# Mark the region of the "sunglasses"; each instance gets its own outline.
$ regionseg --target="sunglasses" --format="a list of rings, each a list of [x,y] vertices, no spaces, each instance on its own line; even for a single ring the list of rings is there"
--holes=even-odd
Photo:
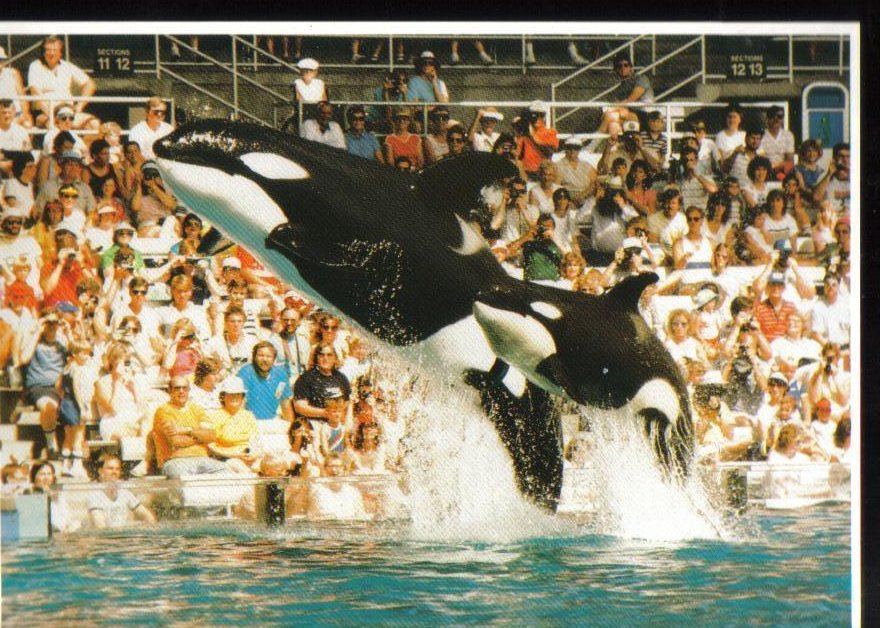
[[[157,116],[164,117],[166,114],[166,110],[164,109],[154,109],[149,112]]]
[[[59,197],[69,199],[74,199],[78,198],[79,194],[77,193],[63,193],[59,195],[61,196]]]
[[[191,387],[188,385],[172,385],[171,387],[170,385],[170,390],[187,390]]]
[[[4,223],[12,224],[13,225],[17,224],[19,225],[23,224],[23,219],[19,218],[5,218]]]
[[[62,114],[64,115],[59,115],[55,118],[59,121],[70,121],[74,120],[74,116],[66,114]]]
[[[703,217],[702,216],[698,216],[694,215],[696,216],[689,216],[687,219],[688,222],[694,222],[694,223],[702,221]]]
[[[137,296],[142,296],[146,295],[147,291],[145,290],[131,290],[131,294]]]
[[[126,230],[122,230],[117,232],[119,236],[133,236],[134,232],[132,231]]]
[[[367,118],[363,115],[354,115],[356,116],[352,116],[352,121],[363,121]]]

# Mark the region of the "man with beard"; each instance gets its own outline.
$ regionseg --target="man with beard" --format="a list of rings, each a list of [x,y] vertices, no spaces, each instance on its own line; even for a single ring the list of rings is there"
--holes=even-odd
[[[293,411],[291,403],[292,393],[286,369],[282,366],[275,364],[276,348],[269,341],[262,341],[254,344],[251,363],[244,365],[237,373],[244,383],[246,390],[246,406],[256,417],[261,431],[268,429],[262,423],[275,420],[280,415],[281,419],[289,424],[293,419]]]

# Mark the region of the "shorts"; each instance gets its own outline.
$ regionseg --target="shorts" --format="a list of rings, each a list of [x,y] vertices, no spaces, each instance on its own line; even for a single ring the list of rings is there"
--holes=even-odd
[[[47,398],[55,403],[56,406],[60,404],[61,398],[54,386],[40,385],[36,385],[27,388],[27,399],[34,405],[39,407],[41,399]]]

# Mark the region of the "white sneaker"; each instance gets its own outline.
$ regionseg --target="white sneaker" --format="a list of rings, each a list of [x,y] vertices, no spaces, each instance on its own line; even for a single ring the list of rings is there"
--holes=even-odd
[[[450,57],[450,61],[451,65],[458,65],[460,62],[460,55],[457,53],[452,53]]]
[[[570,44],[569,48],[569,52],[570,58],[573,63],[577,65],[585,65],[589,63],[589,61],[580,55],[578,50],[575,44]]]
[[[525,63],[528,65],[532,65],[536,64],[536,59],[534,54],[533,45],[532,43],[526,43],[526,50]]]
[[[495,63],[494,59],[487,53],[486,52],[482,52],[481,54],[480,52],[480,58],[483,62],[485,64],[490,65]]]
[[[351,62],[354,64],[358,64],[362,62],[365,58],[365,56],[361,54],[353,53],[355,54],[352,54]]]

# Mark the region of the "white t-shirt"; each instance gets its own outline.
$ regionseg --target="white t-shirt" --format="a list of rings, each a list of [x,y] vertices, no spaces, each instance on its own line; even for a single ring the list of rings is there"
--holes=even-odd
[[[792,363],[796,365],[801,358],[811,358],[819,360],[821,355],[821,347],[815,340],[805,337],[793,340],[784,335],[773,340],[770,345],[773,356],[788,363]]]
[[[134,512],[141,504],[140,500],[136,497],[128,489],[119,489],[115,500],[111,499],[104,490],[94,492],[89,496],[88,507],[89,512],[96,510],[100,510],[104,512],[106,517],[108,527],[114,528],[124,526],[129,523],[129,514]]]
[[[30,209],[35,204],[35,198],[32,185],[21,183],[17,178],[4,179],[1,186],[3,199],[8,196],[12,196],[16,198],[18,202],[18,207]]]
[[[486,152],[491,152],[494,145],[500,135],[500,132],[494,132],[489,135],[485,134],[482,130],[475,132],[473,143],[473,147],[475,151]]]
[[[330,121],[327,129],[322,131],[316,120],[305,120],[302,126],[301,137],[305,139],[318,142],[344,150],[347,150],[345,139],[341,127],[334,121]]]
[[[158,128],[154,130],[150,128],[146,121],[142,121],[131,129],[128,137],[130,141],[136,141],[139,145],[142,153],[145,159],[155,159],[155,155],[152,148],[155,141],[171,133],[175,129],[172,125],[164,121],[161,121]]]
[[[739,146],[744,145],[746,136],[745,131],[741,130],[729,135],[724,129],[715,136],[715,143],[721,154],[722,159],[727,159],[734,150]]]
[[[812,327],[813,331],[826,336],[830,341],[839,345],[850,343],[850,309],[846,300],[839,296],[834,304],[829,304],[824,300],[818,300],[812,311]]]
[[[169,335],[172,326],[180,319],[187,318],[195,326],[197,335],[202,342],[206,341],[211,335],[211,328],[205,308],[194,303],[189,302],[184,311],[180,311],[171,304],[161,307],[158,312],[160,323],[167,325]]]
[[[57,98],[69,98],[73,95],[72,88],[82,89],[84,85],[90,81],[89,76],[80,68],[62,59],[58,63],[54,69],[50,69],[40,58],[30,64],[28,74],[28,88],[37,88],[40,95],[53,96]],[[55,102],[56,108],[59,103]]]
[[[791,215],[787,214],[783,214],[782,219],[776,220],[768,215],[764,223],[765,228],[771,233],[775,241],[784,240],[788,240],[798,233],[797,223]]]
[[[295,90],[299,101],[305,103],[317,103],[324,99],[325,87],[324,81],[318,78],[314,78],[310,83],[306,84],[301,78],[297,78],[294,82]]]
[[[792,132],[781,127],[776,137],[770,134],[769,130],[765,131],[758,150],[758,153],[765,156],[773,163],[784,161],[785,154],[795,154],[795,141]]]
[[[7,130],[0,129],[0,150],[9,151],[29,151],[32,147],[31,139],[26,129],[13,121]]]

